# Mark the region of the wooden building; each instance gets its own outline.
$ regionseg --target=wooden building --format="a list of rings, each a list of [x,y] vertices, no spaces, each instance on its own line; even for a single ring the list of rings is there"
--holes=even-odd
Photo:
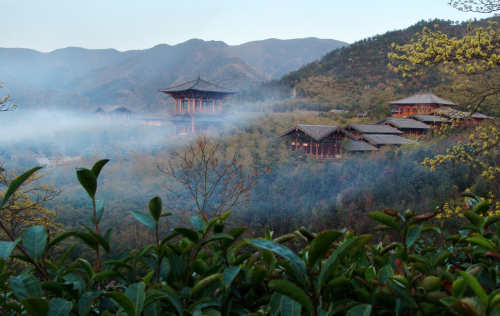
[[[361,124],[349,124],[345,126],[344,125],[343,129],[353,135],[357,137],[361,136],[363,134],[394,134],[396,135],[403,134],[403,132],[390,126],[386,125]]]
[[[395,135],[389,135],[383,134],[385,135],[373,134],[365,134],[361,136],[361,140],[363,140],[367,142],[371,145],[377,148],[379,148],[383,146],[398,146],[410,144],[415,144],[418,142]]]
[[[478,126],[483,124],[485,120],[490,119],[490,117],[484,114],[478,113],[474,113],[461,111],[451,108],[445,109],[439,109],[435,111],[436,114],[452,121],[462,121],[464,126]]]
[[[192,115],[201,114],[205,115],[210,114],[222,114],[222,101],[229,96],[239,92],[226,88],[222,87],[204,80],[199,77],[194,80],[178,85],[163,89],[158,90],[158,91],[166,94],[175,99],[175,108],[169,113],[172,115]]]
[[[279,135],[287,140],[288,148],[293,151],[301,151],[305,154],[314,155],[319,158],[340,158],[344,152],[342,146],[342,142],[347,139],[352,139],[356,138],[337,125],[311,125],[299,124],[288,129]]]
[[[224,113],[222,107],[222,101],[229,96],[239,92],[202,80],[199,75],[197,79],[178,85],[163,89],[157,91],[167,94],[175,100],[175,108],[168,113],[172,116],[171,122],[174,124],[174,134],[178,135],[190,132],[201,132],[210,126],[218,127],[222,124]]]
[[[348,142],[347,141],[346,148],[349,152],[353,154],[360,153],[374,152],[379,150],[377,147],[373,146],[367,142],[362,140],[352,140]]]
[[[419,93],[407,98],[391,102],[388,103],[397,107],[392,110],[392,117],[404,118],[408,117],[414,114],[432,114],[435,110],[440,108],[445,107],[455,106],[456,104],[450,101],[438,97],[431,93]]]
[[[423,136],[427,131],[432,128],[428,125],[419,121],[409,118],[398,118],[390,117],[385,119],[378,122],[377,125],[388,125],[403,132],[403,136]]]

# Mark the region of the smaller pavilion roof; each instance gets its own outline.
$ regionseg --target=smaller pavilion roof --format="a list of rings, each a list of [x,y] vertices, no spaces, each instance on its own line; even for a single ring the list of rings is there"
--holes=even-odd
[[[467,118],[482,119],[487,119],[491,117],[481,113],[475,113],[467,112],[461,111],[454,109],[448,108],[446,109],[439,109],[435,111],[438,114],[447,117],[451,119],[463,119]]]
[[[414,114],[410,116],[410,117],[416,120],[420,121],[424,123],[447,123],[451,121],[443,117],[436,115],[415,114]]]
[[[230,94],[234,94],[239,92],[217,85],[201,79],[199,77],[196,79],[179,85],[157,90],[160,92],[166,93],[179,92],[189,90],[201,91],[206,92],[212,92]]]
[[[99,106],[97,109],[94,113],[106,113],[104,114],[115,112],[124,112],[135,113],[135,111],[126,106],[120,105],[118,106],[105,106],[107,107]]]
[[[311,137],[318,141],[322,139],[332,133],[336,131],[340,131],[347,135],[349,138],[354,139],[354,136],[353,136],[337,125],[315,125],[297,124],[297,125],[288,129],[279,135],[279,137],[283,137],[287,134],[296,129],[300,130]]]
[[[431,129],[431,127],[424,123],[423,122],[408,118],[397,118],[389,117],[385,119],[378,122],[377,124],[382,124],[386,123],[386,122],[395,127],[401,129]]]
[[[364,141],[356,140],[351,140],[346,146],[348,151],[353,152],[361,152],[374,151],[378,151],[379,149],[375,147]]]
[[[361,136],[361,137],[370,143],[376,146],[391,145],[417,144],[417,142],[396,135],[392,135],[370,134],[365,134]]]
[[[386,125],[361,124],[349,124],[347,125],[342,128],[346,129],[350,128],[349,127],[357,131],[361,134],[400,134],[404,133],[390,126]]]
[[[437,104],[449,106],[455,106],[456,104],[450,101],[441,98],[431,93],[420,93],[400,100],[389,102],[389,104]]]

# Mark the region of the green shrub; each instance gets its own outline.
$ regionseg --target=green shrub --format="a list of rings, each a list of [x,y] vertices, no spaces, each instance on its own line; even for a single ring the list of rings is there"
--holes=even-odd
[[[290,234],[275,238],[267,228],[263,239],[241,240],[245,227],[225,229],[231,213],[227,212],[218,217],[194,216],[191,220],[192,227],[177,227],[167,236],[158,236],[158,221],[171,213],[163,212],[161,198],[155,197],[149,203],[149,215],[137,212],[132,213],[155,237],[155,243],[138,250],[130,249],[113,254],[111,229],[100,235],[98,222],[104,210],[100,201],[95,199],[98,176],[107,159],[96,163],[92,169],[77,169],[77,177],[94,205],[93,228],[83,225],[84,231],[68,231],[54,237],[49,235],[44,226],[29,227],[20,239],[0,242],[1,315],[163,315],[323,315],[500,315],[499,277],[500,247],[498,236],[500,216],[485,216],[491,205],[470,193],[464,193],[468,210],[465,215],[468,222],[455,234],[438,246],[441,229],[429,223],[438,213],[416,214],[410,210],[402,212],[391,210],[369,213],[369,217],[380,223],[375,231],[390,231],[400,241],[372,244],[373,234],[359,235],[345,230],[328,230],[315,234],[303,228]],[[79,258],[67,263],[68,257],[75,248],[76,242],[58,258],[50,257],[50,249],[69,237],[74,237],[92,249],[96,255],[96,263]],[[17,188],[39,168],[34,168],[14,180],[0,203],[0,209]],[[29,267],[15,276],[9,270],[9,256],[28,262]],[[109,256],[103,263],[101,249]],[[306,245],[298,251],[291,251],[298,245]]]

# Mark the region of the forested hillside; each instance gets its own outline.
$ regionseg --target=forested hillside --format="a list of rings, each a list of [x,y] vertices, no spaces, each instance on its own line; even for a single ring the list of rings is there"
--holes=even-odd
[[[411,78],[406,78],[390,69],[387,65],[395,62],[388,57],[388,53],[394,51],[392,44],[403,45],[416,38],[418,33],[425,27],[432,29],[437,29],[450,36],[461,36],[467,32],[467,22],[460,23],[435,19],[431,21],[422,21],[406,29],[392,31],[361,40],[345,47],[337,49],[327,54],[322,58],[284,76],[278,80],[272,80],[247,91],[241,95],[241,99],[252,101],[259,101],[267,99],[280,100],[290,98],[292,89],[295,88],[298,98],[302,100],[287,101],[275,109],[288,109],[295,103],[298,108],[308,109],[343,109],[362,112],[368,111],[369,115],[375,117],[382,117],[390,115],[390,108],[387,102],[406,97],[417,92],[427,92],[431,90],[436,94],[446,99],[452,100],[460,104],[461,95],[452,90],[453,85],[464,81],[444,73],[441,69],[437,69],[425,75]],[[488,20],[499,21],[498,17],[476,21],[471,21],[472,27],[487,26]],[[473,81],[481,81],[481,76],[467,79]],[[492,73],[484,76],[491,77]]]

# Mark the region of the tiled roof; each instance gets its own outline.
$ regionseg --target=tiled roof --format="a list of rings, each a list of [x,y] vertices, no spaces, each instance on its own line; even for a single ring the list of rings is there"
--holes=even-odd
[[[163,89],[157,90],[164,93],[175,92],[179,92],[188,90],[192,90],[208,92],[212,92],[232,94],[239,92],[217,85],[201,79],[198,77],[197,79],[175,86]]]
[[[133,113],[135,112],[131,109],[125,106],[115,106],[110,109],[105,112],[107,113],[123,111],[121,112],[128,112]]]
[[[297,125],[287,130],[279,135],[279,137],[283,137],[290,132],[296,129],[300,130],[318,141],[327,136],[333,132],[339,130],[346,134],[349,138],[354,138],[353,136],[341,128],[337,125],[315,125],[297,124]]]
[[[418,142],[416,142],[399,136],[393,135],[369,134],[364,134],[366,135],[362,135],[362,138],[377,146],[380,145],[393,145],[414,144]]]
[[[431,127],[419,121],[413,119],[405,118],[394,118],[390,117],[378,122],[377,124],[383,124],[386,122],[396,127],[396,128],[405,129],[411,128],[412,129],[431,129]]]
[[[347,125],[342,128],[346,129],[350,127],[355,130],[362,134],[402,134],[402,132],[390,126],[386,125],[361,124],[349,124]]]
[[[375,147],[364,141],[356,140],[350,140],[352,141],[348,142],[346,146],[348,151],[353,152],[359,152],[374,151],[378,151],[378,148]]]
[[[400,100],[389,102],[389,104],[439,104],[443,105],[452,106],[456,105],[456,104],[450,101],[441,98],[431,93],[420,93]]]
[[[462,119],[469,118],[482,119],[486,119],[490,118],[487,115],[479,113],[473,113],[471,116],[471,112],[467,112],[461,111],[454,109],[448,108],[446,109],[439,109],[435,111],[437,114],[445,116],[451,119]]]
[[[449,122],[451,121],[443,117],[435,115],[415,114],[414,114],[410,116],[410,117],[422,122],[427,123],[444,123]]]

